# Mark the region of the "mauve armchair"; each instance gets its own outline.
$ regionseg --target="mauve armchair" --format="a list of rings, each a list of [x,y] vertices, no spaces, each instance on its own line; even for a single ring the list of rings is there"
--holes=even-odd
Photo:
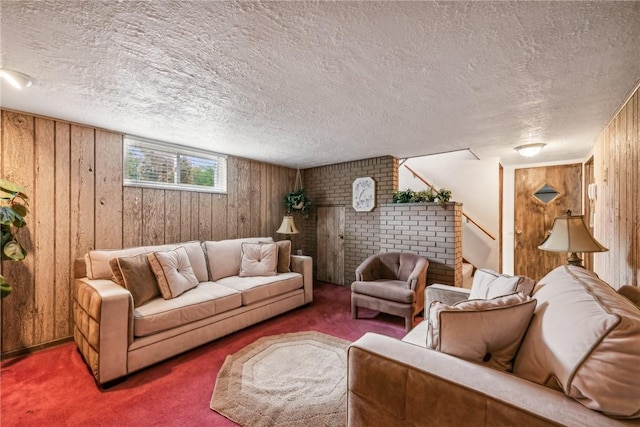
[[[356,281],[351,284],[351,306],[352,318],[357,319],[359,306],[390,314],[404,317],[406,330],[410,331],[413,327],[415,315],[424,309],[424,294],[426,283],[427,270],[429,263],[424,257],[412,253],[388,252],[369,256],[356,270]]]

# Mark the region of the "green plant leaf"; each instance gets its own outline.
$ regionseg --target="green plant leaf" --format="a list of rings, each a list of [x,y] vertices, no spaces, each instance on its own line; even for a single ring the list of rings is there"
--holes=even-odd
[[[28,210],[26,206],[24,205],[19,204],[15,204],[11,206],[15,212],[22,217],[24,217],[28,214]]]
[[[12,225],[16,219],[16,212],[9,206],[0,206],[0,224],[7,225]]]
[[[11,240],[4,245],[3,250],[3,255],[8,259],[18,261],[24,259],[26,255],[26,251],[22,247],[16,240]]]
[[[12,182],[2,179],[0,179],[0,189],[4,190],[6,192],[16,193],[20,193],[24,194],[25,190],[24,187],[21,186]]]
[[[7,296],[11,293],[12,289],[11,285],[7,282],[6,278],[0,274],[0,298],[3,298]]]

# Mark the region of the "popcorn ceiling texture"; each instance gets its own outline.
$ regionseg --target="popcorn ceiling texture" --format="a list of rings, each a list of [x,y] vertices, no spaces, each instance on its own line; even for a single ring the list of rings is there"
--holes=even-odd
[[[640,77],[640,2],[345,2],[73,1],[1,1],[0,65],[34,76],[36,84],[21,94],[2,84],[1,106],[138,135],[294,167],[308,167],[387,155],[399,158],[469,148],[481,157],[502,156],[504,163],[521,161],[513,152],[514,146],[535,141],[549,144],[537,161],[576,158],[587,154],[601,130]]]

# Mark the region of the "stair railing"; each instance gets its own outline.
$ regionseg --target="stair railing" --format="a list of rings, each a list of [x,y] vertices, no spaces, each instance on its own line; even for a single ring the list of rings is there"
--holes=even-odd
[[[460,213],[466,219],[468,223],[472,223],[474,225],[486,235],[490,238],[495,241],[496,237],[468,215],[464,211]],[[402,165],[411,172],[413,176],[422,182],[433,191],[436,192],[439,191],[431,184],[422,177],[415,171],[412,168],[405,164]]]

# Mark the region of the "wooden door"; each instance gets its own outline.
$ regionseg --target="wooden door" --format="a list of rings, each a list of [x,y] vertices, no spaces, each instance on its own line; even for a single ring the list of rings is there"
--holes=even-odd
[[[314,260],[317,267],[316,274],[318,280],[335,284],[344,285],[344,239],[345,217],[345,210],[344,206],[322,206],[317,208],[316,252],[316,260]]]
[[[573,214],[580,214],[582,205],[581,184],[582,169],[581,164],[566,165],[520,169],[515,170],[515,252],[514,256],[515,266],[515,274],[527,276],[537,281],[554,268],[566,263],[567,254],[544,251],[537,249],[551,229],[556,216],[563,214],[567,210],[571,210]]]

